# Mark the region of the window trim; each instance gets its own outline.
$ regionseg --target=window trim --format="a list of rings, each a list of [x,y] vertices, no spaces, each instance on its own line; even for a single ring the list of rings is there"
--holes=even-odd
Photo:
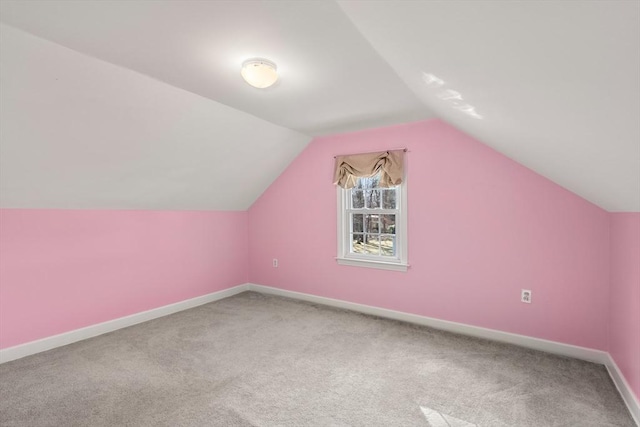
[[[385,259],[381,257],[352,256],[350,252],[348,207],[349,203],[348,197],[349,191],[337,185],[337,255],[336,259],[338,264],[342,265],[371,268],[406,272],[409,267],[407,260],[408,247],[407,230],[407,183],[405,178],[400,186],[399,195],[400,201],[399,206],[398,219],[396,223],[396,243],[397,259]]]

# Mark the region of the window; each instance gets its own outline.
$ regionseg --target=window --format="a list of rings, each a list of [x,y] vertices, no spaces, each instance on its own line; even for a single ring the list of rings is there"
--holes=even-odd
[[[406,183],[387,188],[379,187],[380,178],[379,174],[372,177],[358,178],[354,187],[349,189],[338,187],[338,255],[337,259],[339,264],[403,271],[407,271],[406,206]]]

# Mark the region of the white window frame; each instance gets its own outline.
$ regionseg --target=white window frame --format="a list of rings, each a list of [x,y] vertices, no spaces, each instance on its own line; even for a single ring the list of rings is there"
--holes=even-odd
[[[350,204],[350,191],[337,186],[337,240],[338,244],[336,261],[341,265],[363,267],[406,272],[408,268],[407,215],[407,186],[406,179],[403,179],[396,196],[396,206],[398,206],[398,210],[396,218],[396,227],[395,231],[396,237],[396,257],[390,257],[374,255],[354,254],[350,252],[351,246],[349,210]]]

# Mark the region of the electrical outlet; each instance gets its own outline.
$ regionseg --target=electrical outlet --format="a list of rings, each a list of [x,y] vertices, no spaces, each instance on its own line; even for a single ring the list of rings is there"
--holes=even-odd
[[[273,267],[276,268],[278,267],[278,259],[274,258],[272,262]]]
[[[531,303],[532,301],[532,291],[530,290],[521,289],[521,302],[526,303]]]

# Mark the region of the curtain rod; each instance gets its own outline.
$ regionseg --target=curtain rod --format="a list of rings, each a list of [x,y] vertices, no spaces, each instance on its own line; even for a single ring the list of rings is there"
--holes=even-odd
[[[348,154],[348,156],[353,155],[366,154],[370,154],[379,152],[394,151],[402,150],[404,152],[408,152],[408,149],[406,148],[398,148],[394,149],[390,149],[377,151],[358,153]],[[334,159],[342,155],[337,155],[332,157],[334,158]],[[343,155],[341,156],[345,156],[347,155]]]

